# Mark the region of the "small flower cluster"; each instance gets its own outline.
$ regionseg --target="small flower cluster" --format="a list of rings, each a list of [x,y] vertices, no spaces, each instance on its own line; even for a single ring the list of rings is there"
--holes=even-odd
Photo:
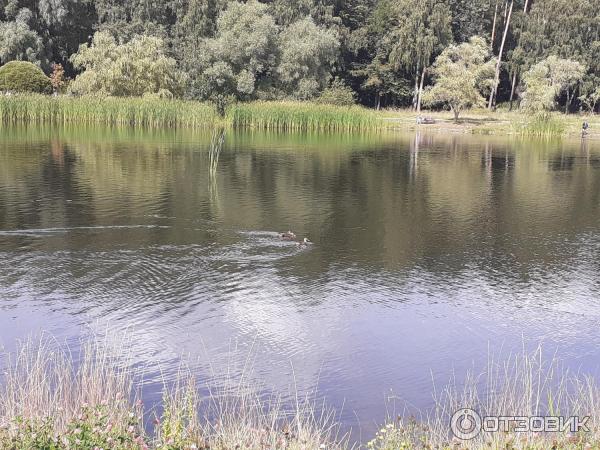
[[[149,450],[141,425],[141,418],[133,411],[126,412],[105,400],[96,405],[83,404],[77,414],[66,425],[59,430],[52,418],[35,419],[31,418],[17,417],[0,427],[0,448],[7,450],[38,449],[51,450]]]
[[[379,430],[371,441],[369,441],[367,445],[368,449],[377,450],[402,450],[412,448],[412,443],[407,440],[403,428],[394,423],[389,423]]]

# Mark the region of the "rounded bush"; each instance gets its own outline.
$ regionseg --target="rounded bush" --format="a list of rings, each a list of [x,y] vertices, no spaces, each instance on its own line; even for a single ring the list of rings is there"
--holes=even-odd
[[[340,80],[336,79],[329,87],[325,89],[317,100],[319,103],[340,106],[351,106],[355,104],[355,94],[351,88],[347,86]]]
[[[23,92],[28,92],[48,94],[52,94],[52,85],[50,80],[41,69],[32,63],[21,61],[11,61],[0,67],[0,91]]]

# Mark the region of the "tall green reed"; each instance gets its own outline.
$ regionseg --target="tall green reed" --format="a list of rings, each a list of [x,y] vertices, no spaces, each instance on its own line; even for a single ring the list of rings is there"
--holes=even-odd
[[[14,95],[0,97],[0,122],[6,123],[63,124],[98,124],[154,128],[163,127],[190,127],[194,128],[209,127],[218,122],[219,118],[211,106],[203,103],[179,100],[166,100],[137,98],[53,97],[38,95]]]
[[[534,114],[534,115],[523,123],[513,124],[519,134],[526,136],[544,138],[553,138],[562,136],[564,134],[566,126],[564,121],[560,116],[554,115],[548,112]]]
[[[261,102],[239,103],[230,105],[224,117],[220,116],[211,104],[193,101],[140,98],[62,97],[53,97],[38,95],[14,95],[12,96],[0,96],[0,123],[67,124],[98,124],[152,128],[166,127],[175,128],[206,128],[216,126],[288,131],[320,131],[351,132],[384,128],[384,122],[376,112],[358,106],[350,107],[341,107],[303,102]]]

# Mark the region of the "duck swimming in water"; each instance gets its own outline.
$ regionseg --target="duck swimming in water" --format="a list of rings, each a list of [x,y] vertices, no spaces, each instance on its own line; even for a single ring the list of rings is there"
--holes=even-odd
[[[280,233],[280,237],[285,240],[295,240],[296,238],[296,234],[291,231],[287,230],[289,231],[282,233]]]
[[[306,247],[312,244],[312,242],[305,237],[302,241],[297,242],[297,247],[300,248]]]

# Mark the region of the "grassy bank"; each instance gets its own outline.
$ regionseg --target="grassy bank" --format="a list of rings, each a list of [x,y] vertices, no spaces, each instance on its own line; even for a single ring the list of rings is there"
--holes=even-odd
[[[195,449],[228,450],[244,449],[259,450],[302,450],[363,448],[360,444],[351,444],[337,434],[338,427],[330,414],[318,414],[310,402],[298,400],[292,408],[286,408],[275,398],[266,400],[253,392],[253,387],[234,381],[200,401],[194,378],[186,372],[163,393],[162,414],[154,416],[150,428],[144,421],[149,415],[141,402],[136,400],[136,389],[128,362],[115,357],[124,350],[97,343],[86,344],[77,364],[70,353],[61,353],[43,341],[36,344],[27,344],[11,358],[0,389],[0,447],[4,450],[61,450],[124,449],[188,450]],[[593,380],[561,370],[556,361],[545,361],[539,352],[509,358],[499,363],[491,363],[480,376],[469,376],[464,384],[452,383],[434,394],[436,407],[417,419],[398,417],[385,424],[364,447],[377,450],[422,449],[598,449],[600,442],[600,391]],[[472,408],[482,415],[529,416],[544,414],[555,416],[590,416],[590,432],[570,433],[537,433],[512,431],[480,434],[474,440],[460,441],[452,437],[449,430],[450,418],[455,411],[465,407]]]
[[[127,349],[97,342],[87,343],[78,359],[68,352],[59,352],[49,340],[25,345],[9,359],[9,369],[0,380],[0,449],[5,450],[188,450],[197,449],[228,450],[241,449],[268,450],[341,449],[345,446],[335,434],[336,427],[330,416],[322,414],[316,416],[312,403],[299,399],[294,409],[284,409],[277,398],[264,399],[240,380],[232,380],[200,401],[194,378],[189,372],[183,371],[174,385],[164,389],[160,415],[150,413],[137,398],[134,372],[128,368],[130,361],[115,357],[124,353]]]
[[[591,127],[588,131],[587,139],[600,139],[600,116],[587,114],[581,115],[574,114],[566,115],[558,112],[545,114],[529,114],[517,111],[510,112],[501,110],[493,112],[483,109],[476,109],[463,112],[458,122],[454,121],[451,113],[444,111],[431,112],[426,110],[422,115],[434,118],[437,123],[429,125],[415,125],[415,112],[408,110],[387,110],[384,120],[389,128],[417,130],[447,133],[460,133],[484,135],[507,135],[521,137],[550,138],[557,137],[580,138],[582,122],[587,120]]]

